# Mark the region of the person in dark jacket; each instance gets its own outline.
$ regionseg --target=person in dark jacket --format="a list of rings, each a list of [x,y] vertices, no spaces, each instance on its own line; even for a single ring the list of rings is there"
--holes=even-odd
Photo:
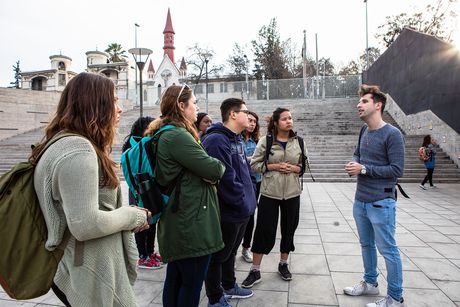
[[[160,251],[164,261],[168,263],[163,292],[163,306],[167,307],[198,306],[203,283],[212,254],[222,249],[224,246],[220,229],[217,193],[215,185],[224,173],[224,165],[219,160],[209,156],[199,143],[198,133],[194,126],[196,119],[196,99],[191,88],[185,85],[181,86],[171,86],[166,90],[161,99],[160,106],[162,116],[151,123],[146,134],[151,136],[160,128],[169,124],[175,127],[165,131],[159,137],[157,148],[157,180],[160,185],[169,188],[173,187],[168,204],[163,212],[158,225],[158,239]]]
[[[218,195],[221,218],[221,229],[225,248],[212,256],[205,282],[207,295],[209,300],[208,306],[218,307],[223,306],[230,306],[226,298],[247,298],[253,295],[252,290],[240,288],[236,282],[234,267],[236,253],[241,242],[250,216],[254,213],[256,205],[254,186],[250,173],[250,168],[245,153],[241,132],[249,126],[248,116],[249,112],[243,100],[235,98],[230,98],[223,101],[220,107],[223,123],[217,123],[208,128],[207,133],[203,140],[203,145],[209,155],[218,159],[224,163],[226,169],[218,187]]]

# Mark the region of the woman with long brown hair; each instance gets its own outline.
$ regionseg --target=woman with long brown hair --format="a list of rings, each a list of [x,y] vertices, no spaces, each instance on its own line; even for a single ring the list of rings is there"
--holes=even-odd
[[[160,252],[164,262],[168,263],[163,292],[163,305],[167,307],[174,306],[199,306],[200,293],[212,253],[219,251],[224,247],[221,234],[217,192],[215,184],[224,174],[225,166],[217,159],[210,157],[200,145],[198,133],[194,123],[197,118],[196,98],[191,89],[186,84],[182,86],[170,86],[163,95],[160,102],[161,116],[150,124],[147,134],[153,135],[157,130],[169,124],[176,127],[164,131],[160,134],[157,144],[156,178],[159,184],[171,190],[170,199],[159,221],[158,228],[158,239]]]
[[[69,237],[63,257],[60,262],[54,280],[53,290],[66,306],[137,306],[132,287],[137,276],[136,272],[137,252],[132,232],[148,228],[148,211],[134,207],[122,206],[120,183],[117,173],[119,167],[110,157],[111,147],[114,141],[117,127],[122,111],[116,100],[114,83],[107,77],[90,73],[81,73],[70,80],[62,93],[55,116],[47,126],[44,140],[34,148],[30,159],[34,160],[50,140],[65,133],[73,133],[61,138],[48,147],[39,160],[34,173],[34,185],[47,226],[48,232],[46,248],[53,250]]]

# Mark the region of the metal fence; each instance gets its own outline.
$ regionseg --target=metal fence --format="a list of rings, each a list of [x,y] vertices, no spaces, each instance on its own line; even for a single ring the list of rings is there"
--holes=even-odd
[[[361,83],[361,75],[347,75],[345,76],[324,76],[290,79],[264,80],[234,81],[227,81],[209,80],[208,87],[208,93],[209,99],[216,99],[223,98],[227,96],[239,96],[245,99],[256,99],[260,100],[281,99],[321,99],[339,97],[356,97]],[[200,96],[205,96],[206,90],[205,82],[194,85],[195,95]]]

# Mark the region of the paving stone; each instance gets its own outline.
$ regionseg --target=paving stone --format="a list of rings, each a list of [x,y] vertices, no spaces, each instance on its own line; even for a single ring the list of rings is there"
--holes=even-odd
[[[295,246],[295,252],[291,253],[294,254],[316,254],[316,255],[320,254],[324,255],[324,251],[323,246],[322,244],[302,244],[296,243]]]
[[[329,272],[325,255],[312,255],[292,254],[291,257],[291,263],[290,267],[291,273],[304,274],[327,275],[329,275]]]
[[[430,243],[429,245],[438,252],[442,255],[447,258],[454,259],[460,259],[460,245],[456,244],[440,243]]]
[[[327,243],[337,242],[338,243],[359,243],[359,239],[358,238],[355,234],[350,232],[346,233],[342,233],[332,232],[334,233],[328,232],[321,232],[321,236],[322,242]]]
[[[460,282],[434,280],[433,282],[448,296],[451,300],[460,302]]]
[[[403,295],[407,306],[435,306],[450,307],[455,305],[443,292],[439,290],[423,289],[405,289]]]
[[[428,231],[424,231],[416,230],[412,232],[421,240],[426,243],[455,243],[452,239],[445,235],[439,232],[432,230]]]
[[[230,300],[230,304],[235,307],[251,307],[255,306],[255,307],[278,306],[286,306],[288,302],[288,292],[271,291],[259,290],[254,290],[254,296],[247,299],[234,300]],[[237,301],[237,305],[233,303]]]
[[[289,295],[289,303],[313,304],[326,305],[337,305],[337,300],[333,284],[330,276],[299,275],[299,277],[295,279],[290,282]]]
[[[346,256],[330,255],[326,255],[330,271],[347,272],[359,272],[359,273],[363,272],[363,266],[362,257],[360,256]]]
[[[324,248],[327,255],[356,255],[361,256],[361,247],[359,243],[323,243]]]
[[[460,281],[460,269],[453,264],[447,259],[440,259],[418,258],[413,258],[412,261],[431,279],[450,281]]]

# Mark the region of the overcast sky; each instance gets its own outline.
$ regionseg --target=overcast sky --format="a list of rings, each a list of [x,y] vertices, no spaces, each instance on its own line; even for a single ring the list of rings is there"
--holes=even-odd
[[[213,49],[216,53],[213,63],[223,64],[231,53],[235,42],[250,47],[250,41],[256,38],[260,27],[268,24],[271,18],[276,17],[282,41],[289,38],[301,49],[304,28],[307,32],[307,49],[310,56],[315,57],[314,36],[318,33],[319,57],[330,57],[337,67],[344,65],[352,59],[356,60],[365,48],[365,3],[361,0],[285,0],[281,1],[239,0],[224,1],[212,0],[179,1],[175,0],[138,0],[134,1],[106,0],[80,0],[76,1],[60,0],[1,0],[0,5],[0,86],[7,86],[13,79],[12,66],[17,60],[21,60],[21,71],[50,69],[49,56],[61,53],[74,59],[71,70],[77,72],[84,71],[86,64],[85,51],[98,50],[102,51],[112,42],[120,43],[126,50],[134,47],[135,23],[139,23],[138,34],[138,46],[153,49],[152,57],[156,69],[163,56],[163,33],[168,6],[171,10],[172,20],[175,33],[176,61],[187,54],[187,48],[196,44]],[[369,32],[369,47],[376,46],[382,48],[374,37],[378,26],[384,23],[386,16],[398,14],[402,12],[412,12],[436,0],[368,0]],[[458,3],[454,7],[458,14]]]

